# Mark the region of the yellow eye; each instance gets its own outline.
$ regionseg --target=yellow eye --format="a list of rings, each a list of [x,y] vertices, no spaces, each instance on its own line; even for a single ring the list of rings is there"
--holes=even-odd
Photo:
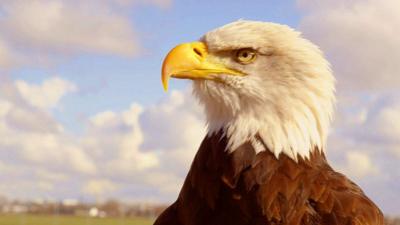
[[[256,52],[252,49],[241,49],[236,52],[236,60],[240,63],[244,64],[248,64],[252,62],[256,59]]]

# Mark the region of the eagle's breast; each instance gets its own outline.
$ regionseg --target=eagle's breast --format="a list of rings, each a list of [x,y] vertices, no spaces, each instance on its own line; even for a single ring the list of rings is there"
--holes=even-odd
[[[247,142],[231,153],[224,151],[227,143],[226,137],[220,132],[204,139],[194,160],[190,171],[176,203],[163,214],[176,214],[174,223],[155,223],[157,224],[212,225],[231,224],[229,225],[278,224],[303,225],[307,224],[342,225],[350,224],[377,225],[383,224],[381,212],[364,194],[359,187],[344,176],[332,170],[328,164],[323,153],[317,149],[312,152],[309,159],[300,159],[296,162],[284,154],[277,158],[269,151],[264,151],[256,154],[251,144]],[[162,220],[163,216],[158,219]]]

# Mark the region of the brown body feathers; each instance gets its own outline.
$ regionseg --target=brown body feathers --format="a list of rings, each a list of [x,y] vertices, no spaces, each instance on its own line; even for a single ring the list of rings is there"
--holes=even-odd
[[[285,225],[383,225],[383,215],[373,202],[366,197],[360,188],[343,175],[334,171],[328,164],[323,153],[315,149],[307,160],[301,159],[296,162],[282,153],[278,160],[269,150],[256,154],[250,143],[245,143],[232,153],[224,152],[227,142],[226,138],[220,133],[205,138],[201,145],[188,174],[177,201],[162,213],[154,224],[157,225],[276,225],[280,224]]]

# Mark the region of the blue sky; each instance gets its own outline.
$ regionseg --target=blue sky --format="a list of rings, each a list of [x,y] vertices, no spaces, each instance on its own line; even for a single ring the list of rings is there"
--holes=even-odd
[[[0,170],[0,181],[9,185],[0,185],[0,194],[11,198],[48,199],[77,198],[94,201],[112,197],[138,201],[169,202],[175,198],[194,154],[204,134],[204,119],[196,100],[191,97],[189,81],[173,80],[168,94],[163,91],[160,80],[160,66],[165,55],[174,45],[199,39],[207,31],[241,18],[286,24],[303,32],[304,36],[320,46],[331,63],[337,80],[338,106],[329,140],[328,155],[335,168],[351,177],[389,214],[399,214],[400,191],[400,170],[397,165],[400,159],[400,105],[399,98],[400,47],[397,39],[400,22],[399,3],[394,0],[345,1],[315,0],[279,1],[245,1],[109,0],[100,1],[34,0],[27,4],[22,0],[0,2]]]

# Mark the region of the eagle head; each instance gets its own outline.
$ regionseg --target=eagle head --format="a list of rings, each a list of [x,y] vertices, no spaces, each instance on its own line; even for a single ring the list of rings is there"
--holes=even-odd
[[[271,151],[278,157],[282,153],[287,155],[296,161],[298,157],[308,158],[310,152],[316,149],[323,152],[335,100],[334,92],[335,81],[332,75],[329,63],[325,59],[318,47],[302,37],[300,33],[287,26],[273,23],[239,20],[206,33],[199,41],[181,44],[172,49],[165,58],[162,68],[162,81],[165,89],[168,89],[168,81],[170,77],[187,79],[193,80],[193,90],[194,94],[204,106],[208,127],[208,135],[222,130],[229,140],[227,151],[232,151],[245,142],[250,141],[257,152],[267,150]]]

